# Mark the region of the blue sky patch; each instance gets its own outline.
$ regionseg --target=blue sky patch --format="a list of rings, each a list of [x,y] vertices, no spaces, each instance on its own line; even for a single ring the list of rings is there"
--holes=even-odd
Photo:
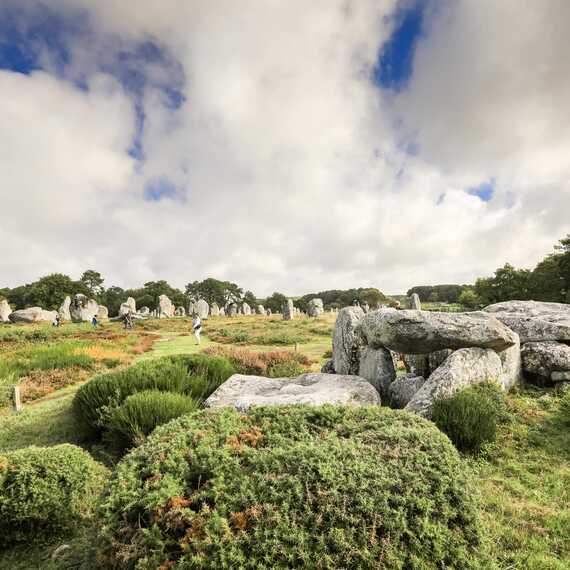
[[[382,88],[398,91],[405,86],[412,74],[413,58],[416,44],[422,33],[422,29],[424,13],[428,0],[400,0],[395,13],[388,18],[393,20],[393,31],[391,36],[381,47],[377,63],[373,72],[373,81]]]
[[[184,192],[177,188],[174,183],[173,183],[164,176],[148,182],[144,189],[144,200],[152,202],[158,202],[164,200],[170,200],[184,202],[185,200],[185,196]]]
[[[495,189],[495,179],[493,178],[489,180],[482,183],[477,186],[471,187],[464,191],[468,194],[477,197],[484,202],[488,202],[492,199]]]

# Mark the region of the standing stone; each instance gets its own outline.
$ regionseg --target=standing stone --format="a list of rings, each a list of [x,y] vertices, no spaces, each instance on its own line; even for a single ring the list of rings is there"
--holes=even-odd
[[[4,300],[0,300],[0,322],[9,322],[9,315],[12,313],[11,308],[7,301],[8,300],[2,299]]]
[[[357,374],[360,366],[360,351],[362,343],[359,333],[357,334],[356,328],[360,321],[364,316],[364,312],[359,306],[344,307],[338,314],[333,332],[333,362],[335,371],[339,374]]]
[[[227,315],[230,317],[235,317],[237,314],[237,310],[238,308],[236,304],[234,303],[232,303],[228,306],[227,311]]]
[[[409,308],[409,309],[414,310],[421,310],[421,304],[419,296],[417,293],[413,293],[409,298],[408,302]]]
[[[368,303],[367,302],[363,302],[365,303],[362,303],[361,307],[365,313],[368,313],[370,311],[370,307]]]
[[[144,306],[139,309],[139,314],[143,316],[149,316],[151,313],[149,307],[145,306]]]
[[[266,311],[266,315],[269,316],[273,315],[272,314],[272,311],[269,307]]]
[[[120,308],[119,309],[119,316],[123,316],[127,314],[131,314],[131,315],[136,313],[136,302],[134,298],[132,297],[128,297],[127,301],[121,304]]]
[[[309,317],[318,318],[324,311],[324,307],[322,299],[318,298],[314,298],[309,301],[307,305],[307,313]]]
[[[66,296],[58,311],[61,320],[66,321],[71,321],[71,317],[70,310],[71,300],[70,296]]]
[[[159,318],[170,318],[174,316],[174,306],[169,298],[165,294],[159,295],[159,303],[158,314]]]
[[[220,309],[216,302],[212,303],[212,304],[210,308],[210,316],[214,317],[215,316],[219,316],[220,314]]]
[[[90,322],[94,316],[96,316],[98,312],[98,305],[94,299],[88,299],[84,294],[76,294],[71,301],[69,308],[71,319],[74,323]]]
[[[199,318],[203,320],[208,318],[209,316],[210,308],[208,303],[203,299],[199,299],[195,304],[195,313],[197,314]]]
[[[221,316],[225,316],[225,308],[220,306],[218,315]]]
[[[518,384],[522,381],[522,364],[520,340],[518,335],[516,335],[516,341],[515,345],[499,353],[502,365],[502,373],[500,379],[500,383],[507,392],[509,390],[514,386]]]
[[[294,317],[294,307],[292,299],[288,299],[283,305],[282,312],[283,316],[283,320],[292,320]]]
[[[45,310],[40,307],[32,307],[29,308],[18,310],[11,312],[9,316],[9,320],[14,323],[21,322],[52,322],[56,317],[58,311],[49,311]]]
[[[191,316],[196,312],[195,309],[195,304],[193,301],[189,301],[187,307],[187,313],[190,317]]]
[[[397,377],[389,386],[388,395],[391,405],[396,408],[403,408],[411,401],[413,397],[423,386],[426,380],[422,377],[409,373]]]
[[[452,354],[453,350],[449,349],[441,349],[443,350],[436,351],[429,353],[428,357],[429,361],[429,366],[430,374],[432,373]]]
[[[381,348],[379,349],[374,349],[370,347],[364,347],[361,351],[360,355],[358,376],[367,379],[378,391],[382,397],[387,396],[390,384],[395,380],[396,376],[392,358],[389,350]]]
[[[243,302],[242,305],[242,310],[244,315],[251,315],[251,308],[249,304],[245,302]]]
[[[547,341],[545,342],[531,342],[524,344],[521,352],[522,358],[522,363],[524,371],[544,379],[549,379],[553,372],[565,372],[570,371],[570,346],[565,344],[553,341]]]
[[[98,307],[97,318],[99,321],[103,320],[107,320],[109,316],[108,313],[108,309],[106,306],[100,305]]]
[[[459,391],[472,385],[488,381],[500,382],[502,371],[502,365],[499,356],[494,350],[478,348],[466,348],[457,350],[437,369],[417,392],[404,409],[431,419],[433,405],[436,399],[447,398]]]
[[[257,314],[261,315],[265,315],[266,314],[265,309],[263,306],[264,305],[258,305],[257,308]]]
[[[185,317],[186,315],[185,308],[181,306],[180,306],[175,309],[175,316],[180,317]]]

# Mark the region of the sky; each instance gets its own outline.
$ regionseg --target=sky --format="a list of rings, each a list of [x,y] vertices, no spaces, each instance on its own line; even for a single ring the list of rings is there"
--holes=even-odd
[[[0,0],[0,287],[20,285],[56,271],[78,278],[86,268],[101,271],[108,285],[132,287],[163,278],[178,287],[208,277],[232,281],[262,297],[276,291],[292,295],[329,289],[372,286],[396,294],[418,284],[469,283],[506,263],[532,268],[570,229],[570,34],[570,1],[554,0],[527,3],[522,11],[518,0],[214,0]]]

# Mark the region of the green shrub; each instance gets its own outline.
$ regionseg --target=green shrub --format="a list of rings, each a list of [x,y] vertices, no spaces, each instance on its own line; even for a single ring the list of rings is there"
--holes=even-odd
[[[120,405],[127,397],[138,392],[150,390],[176,393],[191,396],[200,401],[206,398],[223,382],[236,371],[226,359],[219,357],[209,357],[205,355],[176,355],[139,363],[125,369],[97,376],[82,386],[75,395],[73,403],[73,410],[79,424],[87,434],[94,436],[101,435],[107,420],[113,409]]]
[[[254,408],[248,416],[231,409],[200,411],[157,428],[147,441],[119,462],[102,503],[99,537],[100,560],[124,569],[169,567],[188,568],[370,568],[424,570],[448,568],[477,569],[488,567],[474,493],[461,460],[450,442],[429,422],[413,415],[379,407],[293,407]]]
[[[120,451],[133,446],[140,445],[149,434],[158,426],[183,415],[194,412],[198,407],[197,401],[191,397],[169,392],[149,391],[144,391],[129,396],[119,407],[114,409],[110,416],[106,425],[107,430],[105,436],[114,448]]]
[[[495,441],[496,435],[497,423],[504,420],[507,414],[504,394],[499,386],[493,382],[484,382],[461,391],[449,398],[437,400],[434,404],[432,418],[435,423],[451,440],[460,451],[469,452],[479,452],[484,444]]]
[[[268,376],[272,378],[294,377],[298,376],[302,374],[306,371],[299,362],[295,361],[291,361],[289,362],[285,362],[277,363],[273,365],[268,368]]]
[[[5,546],[20,541],[43,541],[72,530],[78,523],[92,517],[107,471],[91,458],[89,454],[80,448],[69,444],[64,444],[46,448],[36,447],[23,448],[0,457],[0,544]]]

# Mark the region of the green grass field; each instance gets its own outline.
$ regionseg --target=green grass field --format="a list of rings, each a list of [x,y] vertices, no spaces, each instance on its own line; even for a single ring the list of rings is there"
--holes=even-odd
[[[509,420],[500,427],[498,441],[477,458],[466,456],[464,460],[472,469],[481,497],[481,514],[488,532],[492,551],[499,570],[570,570],[570,435],[559,414],[560,398],[552,389],[530,387],[508,396]],[[311,359],[313,369],[319,368],[331,346],[331,332],[335,315],[326,315],[316,322],[308,319],[287,322],[263,317],[243,317],[236,319],[211,319],[205,322],[201,346],[197,347],[187,318],[148,322],[126,335],[115,324],[96,332],[82,329],[67,333],[41,340],[25,339],[25,335],[42,327],[13,327],[25,331],[15,340],[1,341],[4,330],[0,330],[0,355],[12,366],[21,356],[28,365],[23,381],[31,374],[53,374],[56,369],[43,370],[45,347],[79,341],[73,350],[91,345],[92,368],[81,369],[74,365],[63,370],[81,370],[76,380],[24,405],[23,411],[15,415],[8,406],[0,411],[0,453],[31,445],[49,446],[65,442],[82,444],[69,407],[78,386],[92,375],[106,368],[97,356],[111,350],[121,354],[120,366],[142,359],[194,352],[213,346],[235,346],[252,350],[296,349]],[[0,569],[62,569],[70,566],[50,560],[51,553],[61,542],[33,548],[21,547],[0,554]],[[289,339],[289,344],[267,344],[269,338]],[[100,460],[105,460],[98,449],[88,449]],[[85,531],[78,529],[78,538]],[[242,340],[226,342],[237,337]]]

